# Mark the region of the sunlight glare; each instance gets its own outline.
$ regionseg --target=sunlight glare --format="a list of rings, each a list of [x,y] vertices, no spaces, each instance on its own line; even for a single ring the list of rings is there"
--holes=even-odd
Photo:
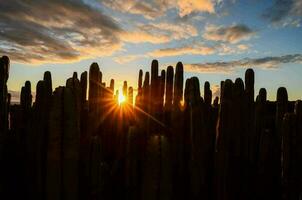
[[[126,100],[125,96],[121,93],[123,92],[119,92],[118,101],[118,102],[119,105],[123,104]]]

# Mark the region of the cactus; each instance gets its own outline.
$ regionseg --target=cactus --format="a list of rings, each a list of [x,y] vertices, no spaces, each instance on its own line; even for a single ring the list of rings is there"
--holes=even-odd
[[[278,89],[276,102],[267,101],[267,91],[261,87],[254,103],[254,71],[250,69],[246,70],[244,83],[239,77],[233,82],[229,80],[222,81],[220,99],[216,96],[211,106],[212,92],[208,81],[204,82],[203,98],[201,97],[198,77],[187,78],[183,92],[184,73],[182,62],[177,63],[175,74],[172,65],[158,75],[158,60],[153,60],[151,66],[151,76],[147,71],[143,80],[143,70],[138,72],[138,86],[134,112],[125,107],[133,104],[134,89],[124,82],[122,91],[129,104],[117,107],[118,90],[114,97],[114,80],[110,79],[110,85],[103,82],[103,75],[97,63],[91,64],[89,72],[89,89],[87,102],[87,72],[82,73],[80,82],[76,71],[66,82],[66,87],[58,87],[52,94],[51,73],[45,71],[43,80],[39,81],[36,88],[36,100],[32,106],[31,85],[28,80],[21,90],[20,105],[10,106],[10,96],[7,91],[9,60],[3,56],[0,60],[0,140],[0,157],[4,164],[8,164],[2,155],[13,160],[11,169],[1,168],[7,174],[0,183],[0,199],[3,186],[7,188],[15,187],[26,199],[93,199],[110,198],[149,199],[298,199],[302,188],[302,147],[302,103],[289,101],[286,89],[282,87]],[[16,177],[20,180],[18,184],[8,182]],[[8,125],[8,112],[10,117],[10,131]],[[6,146],[2,145],[5,138]],[[133,121],[133,112],[136,117]]]
[[[52,82],[51,73],[48,71],[47,70],[44,74],[44,79],[43,79],[45,83],[45,87],[46,93],[45,92],[46,97],[50,97],[52,94]]]
[[[1,109],[0,116],[0,133],[1,131],[0,139],[0,143],[4,142],[3,141],[3,134],[7,133],[8,129],[8,119],[7,100],[7,83],[9,76],[10,61],[8,57],[6,56],[2,56],[2,58],[0,58],[0,111]]]
[[[165,107],[167,111],[171,111],[172,106],[173,94],[173,84],[174,74],[174,70],[172,66],[168,66],[167,68],[166,81],[166,94],[165,103]]]
[[[179,109],[180,107],[180,102],[182,101],[183,95],[183,66],[181,62],[178,62],[176,66],[175,78],[174,87],[173,105],[174,109]]]
[[[31,83],[28,81],[26,81],[25,84],[26,85],[22,87],[21,91],[20,100],[20,104],[23,110],[24,120],[25,120],[30,117],[28,116],[32,105],[32,100],[31,87]]]
[[[158,62],[157,60],[153,60],[151,64],[151,79],[150,88],[151,86],[150,95],[150,99],[149,103],[150,109],[150,114],[155,117],[157,117],[159,110],[158,112],[159,106],[160,96],[159,92],[160,88],[160,79],[158,75]],[[153,125],[152,126],[153,128]]]
[[[164,69],[163,71],[162,69],[161,74],[159,81],[160,82],[159,87],[159,99],[158,106],[159,118],[162,119],[163,107],[164,99],[165,87],[166,73]]]
[[[47,172],[47,199],[78,199],[78,180],[79,150],[79,137],[80,132],[79,123],[77,115],[76,102],[77,101],[76,97],[73,93],[71,88],[60,87],[55,89],[49,122],[50,132],[48,141]],[[79,84],[77,89],[80,89]]]
[[[210,106],[212,101],[212,91],[210,89],[210,84],[207,80],[204,85],[204,100],[206,105]]]
[[[114,88],[114,83],[115,83],[114,79],[111,79],[110,82],[110,86],[109,87],[112,92],[112,96],[113,98]]]
[[[138,87],[138,95],[141,95],[142,91],[143,76],[143,72],[140,68],[139,72]]]
[[[128,102],[132,107],[133,105],[133,87],[129,87],[128,90],[128,96],[127,94],[128,98]]]
[[[80,82],[81,86],[81,103],[82,101],[81,105],[84,106],[87,98],[87,71],[86,71],[82,73],[81,76]]]
[[[88,96],[89,106],[89,117],[90,125],[89,129],[90,129],[89,133],[90,133],[88,137],[90,137],[90,135],[96,135],[98,131],[99,125],[100,127],[99,121],[101,109],[100,106],[100,100],[99,98],[101,95],[100,87],[101,83],[101,73],[99,69],[99,67],[97,63],[92,63],[90,67],[89,74],[89,93],[88,91],[89,97]]]
[[[144,83],[143,85],[142,104],[144,105],[143,107],[143,111],[144,109],[147,113],[149,111],[149,107],[148,104],[149,106],[150,96],[150,86],[149,84],[150,80],[150,76],[149,72],[146,72],[145,75]]]
[[[168,66],[166,72],[167,70],[166,76],[166,80],[165,97],[165,104],[164,108],[165,112],[165,122],[167,126],[171,126],[171,116],[173,101],[173,84],[174,74],[174,70],[172,66]]]
[[[128,91],[127,93],[128,90],[127,81],[124,81],[123,86],[122,93],[123,91],[123,95],[127,100],[127,95]]]
[[[277,92],[276,107],[276,134],[278,141],[278,145],[280,144],[281,146],[281,133],[282,121],[285,113],[287,112],[288,108],[288,96],[286,88],[282,87],[280,87]]]
[[[181,199],[185,198],[183,191],[184,168],[183,157],[184,152],[183,139],[185,130],[184,129],[184,116],[182,110],[181,102],[183,95],[183,66],[181,62],[179,62],[176,67],[174,83],[174,89],[173,100],[171,120],[172,128],[172,134],[169,136],[171,140],[171,148],[173,167],[173,178],[174,176],[173,183],[173,198]]]
[[[297,175],[295,167],[296,163],[296,154],[295,156],[297,146],[296,145],[296,137],[297,133],[296,124],[297,124],[296,119],[296,115],[293,113],[286,113],[282,121],[282,183],[284,191],[284,195],[286,199],[299,199],[299,187],[296,186],[297,182],[296,181],[296,175]]]
[[[228,194],[226,190],[227,178],[227,173],[225,169],[227,169],[227,164],[228,142],[228,135],[231,134],[231,129],[230,125],[232,124],[232,104],[231,106],[232,98],[232,94],[233,82],[228,79],[221,83],[221,94],[220,98],[221,98],[219,113],[217,128],[216,139],[215,172],[215,176],[214,181],[215,189],[214,193],[215,195],[215,199],[228,199]]]

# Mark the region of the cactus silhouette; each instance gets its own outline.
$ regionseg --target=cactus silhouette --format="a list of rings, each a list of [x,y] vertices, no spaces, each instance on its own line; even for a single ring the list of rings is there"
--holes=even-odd
[[[286,88],[281,86],[277,92],[276,101],[269,101],[266,89],[262,87],[254,100],[255,73],[252,68],[246,70],[244,79],[225,80],[220,82],[220,96],[213,96],[210,83],[205,80],[201,96],[199,79],[193,76],[184,80],[184,68],[181,62],[176,63],[175,71],[171,65],[159,72],[159,64],[157,60],[151,61],[151,72],[139,70],[137,88],[129,86],[127,81],[122,82],[122,91],[116,90],[115,80],[102,75],[98,63],[91,63],[89,73],[83,72],[79,78],[76,71],[66,81],[66,85],[57,87],[53,92],[51,72],[45,72],[42,80],[38,81],[35,90],[31,88],[31,81],[26,81],[20,92],[20,104],[11,105],[11,96],[8,92],[7,83],[9,75],[9,57],[3,56],[0,60],[0,158],[1,164],[0,199],[8,196],[12,199],[134,199],[204,199],[208,200],[239,199],[299,199],[301,195],[302,175],[302,104],[300,100],[294,101],[289,100]],[[118,104],[119,92],[128,99],[126,103]],[[37,94],[33,99],[32,90]]]

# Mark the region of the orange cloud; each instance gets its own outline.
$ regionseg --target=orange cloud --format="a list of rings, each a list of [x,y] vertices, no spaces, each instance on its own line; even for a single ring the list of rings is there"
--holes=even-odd
[[[173,48],[160,49],[149,53],[148,55],[152,56],[153,57],[158,57],[175,56],[187,54],[194,55],[192,54],[199,55],[207,55],[212,54],[214,53],[216,49],[212,47],[206,46],[197,45],[192,47],[188,46],[183,47]]]
[[[114,58],[114,61],[120,64],[124,64],[138,59],[146,56],[142,55],[127,55],[125,56],[118,56]]]
[[[123,13],[128,13],[132,14],[141,15],[148,19],[154,19],[162,16],[166,14],[169,9],[176,8],[178,11],[179,16],[183,17],[190,14],[194,12],[202,12],[215,13],[215,8],[216,0],[114,0],[116,1],[109,0],[105,0],[101,2],[106,6],[114,10],[119,11]]]
[[[214,9],[215,4],[214,3],[212,0],[178,0],[177,3],[179,11],[179,15],[182,17],[189,14],[193,12],[205,12],[214,13],[215,10]]]
[[[120,34],[120,39],[126,42],[135,43],[140,43],[147,42],[155,44],[166,43],[175,40],[185,39],[199,35],[197,29],[193,26],[189,24],[185,24],[181,23],[177,25],[172,24],[163,22],[161,23],[156,23],[158,24],[153,23],[147,24],[139,24],[135,30],[131,31],[125,31]]]
[[[219,41],[231,43],[237,43],[243,40],[247,40],[256,33],[248,27],[244,25],[237,25],[225,26],[207,25],[204,32],[203,37],[204,38],[208,40]]]

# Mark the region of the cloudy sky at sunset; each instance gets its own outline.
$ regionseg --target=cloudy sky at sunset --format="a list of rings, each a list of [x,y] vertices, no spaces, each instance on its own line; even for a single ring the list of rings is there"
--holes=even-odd
[[[93,62],[98,62],[106,82],[115,77],[119,88],[124,79],[129,81],[128,85],[137,86],[138,69],[149,70],[152,59],[158,59],[162,70],[169,65],[175,66],[178,61],[182,61],[186,70],[185,77],[198,76],[202,86],[206,80],[210,81],[213,90],[218,92],[218,86],[221,80],[228,78],[244,77],[244,72],[247,67],[253,67],[256,73],[256,92],[262,87],[267,88],[269,98],[274,101],[277,88],[281,86],[287,87],[290,99],[301,99],[302,92],[302,0],[63,0],[53,0],[49,1],[39,0],[0,0],[0,55],[8,55],[11,60],[10,78],[8,84],[9,90],[18,92],[26,80],[31,80],[33,91],[38,80],[42,79],[44,71],[48,70],[52,72],[54,87],[65,84],[65,80],[72,75],[73,71],[80,73],[89,69],[89,65]]]

